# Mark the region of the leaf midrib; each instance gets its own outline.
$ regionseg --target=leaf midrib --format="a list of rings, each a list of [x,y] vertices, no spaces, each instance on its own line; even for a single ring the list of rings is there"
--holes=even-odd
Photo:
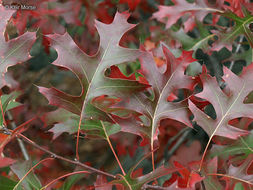
[[[230,111],[233,107],[235,103],[236,103],[238,99],[241,95],[241,94],[243,91],[245,87],[245,83],[243,83],[243,85],[239,93],[238,94],[238,95],[232,103],[228,110],[226,112],[222,117],[222,118],[216,127],[214,131],[210,137],[211,140],[212,138],[220,127],[221,127],[221,125],[224,120],[230,112]]]
[[[32,39],[27,39],[29,40],[23,41],[25,42],[15,48],[11,51],[10,51],[9,55],[8,53],[7,55],[1,62],[1,64],[5,64],[3,63],[11,56],[19,49],[25,44]]]
[[[229,35],[225,38],[224,39],[223,41],[228,41],[229,39],[230,38],[235,35],[236,35],[236,33],[240,30],[242,29],[240,28],[244,28],[245,24],[249,22],[251,20],[253,20],[253,17],[250,17],[250,18],[243,22]],[[244,31],[246,31],[245,29]]]
[[[174,75],[177,70],[177,67],[176,69],[171,75],[168,81],[167,82],[159,95],[159,96],[155,109],[153,117],[152,116],[151,114],[152,119],[152,123],[151,136],[151,146],[153,146],[154,136],[154,130],[155,132],[154,128],[155,130],[154,122],[157,116],[157,113],[156,113],[158,109],[161,99],[165,90],[169,84],[172,79]]]

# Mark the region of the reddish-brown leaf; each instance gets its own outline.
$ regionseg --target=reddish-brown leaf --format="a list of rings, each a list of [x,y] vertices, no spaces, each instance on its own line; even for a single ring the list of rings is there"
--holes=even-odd
[[[253,81],[253,74],[252,76],[253,68],[253,63],[246,68],[245,68],[241,76],[236,76],[233,72],[226,68],[224,68],[224,75],[223,79],[227,84],[227,88],[229,88],[229,95],[220,89],[219,85],[214,77],[212,77],[205,72],[200,76],[203,84],[203,91],[197,95],[197,97],[208,100],[213,106],[216,112],[217,117],[215,120],[210,117],[203,112],[198,108],[189,100],[189,107],[194,115],[194,119],[206,132],[211,138],[216,135],[234,139],[238,138],[239,136],[248,134],[248,131],[242,130],[229,125],[229,121],[235,118],[246,117],[253,118],[253,105],[244,103],[245,99],[253,89],[252,83]]]
[[[7,22],[10,18],[14,11],[5,9],[1,4],[0,7],[0,79],[0,88],[1,88],[8,83],[5,80],[5,74],[7,71],[8,67],[15,65],[15,64],[23,62],[30,58],[29,51],[33,44],[35,40],[35,33],[32,33],[28,32],[23,35],[16,38],[8,41],[6,42],[4,35],[5,29]]]

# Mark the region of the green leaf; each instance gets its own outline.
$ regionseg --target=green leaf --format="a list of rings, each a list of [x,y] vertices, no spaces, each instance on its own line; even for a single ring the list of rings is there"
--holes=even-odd
[[[228,60],[231,61],[235,61],[244,60],[246,61],[246,65],[250,65],[253,61],[253,49],[251,48],[249,48],[249,49],[242,52],[241,53],[233,54],[232,55]]]
[[[69,177],[68,178],[64,183],[62,187],[61,186],[60,190],[71,190],[71,189],[75,183],[77,183],[80,179],[84,177],[84,175],[82,174],[77,174],[73,175]]]
[[[235,143],[228,145],[224,147],[221,147],[216,150],[215,149],[212,155],[214,156],[216,155],[227,156],[225,157],[236,155],[244,154],[244,157],[246,157],[251,154],[253,154],[253,133],[250,133],[250,134],[244,137],[241,137],[237,139]]]
[[[134,167],[131,169],[129,171],[126,175],[127,176],[121,176],[122,179],[113,181],[110,183],[115,184],[120,184],[124,186],[124,189],[129,190],[140,190],[143,186],[144,185],[158,178],[172,173],[177,171],[179,170],[171,167],[166,167],[162,166],[158,168],[157,167],[154,171],[139,177],[135,178],[132,177],[132,173],[135,169],[135,167]]]
[[[25,190],[29,190],[40,189],[42,186],[39,180],[36,175],[35,175],[33,171],[28,174],[17,188],[18,189],[24,189],[20,187],[22,186]],[[30,169],[32,166],[31,161],[23,161],[25,162],[20,162],[16,163],[11,166],[12,171],[17,175],[19,179],[22,179]]]
[[[235,26],[234,26],[226,32],[223,31],[219,33],[217,33],[219,40],[214,43],[213,46],[214,46],[213,50],[218,50],[225,46],[229,49],[231,50],[231,45],[233,42],[239,35],[244,34],[248,41],[251,47],[253,47],[253,33],[250,31],[249,24],[253,22],[253,17],[248,11],[244,11],[244,17],[242,18],[238,16],[234,13],[230,11],[228,11],[226,12],[221,14],[221,15],[231,19],[235,22]]]
[[[53,139],[57,138],[60,135],[64,132],[66,132],[70,134],[73,134],[77,132],[78,128],[79,116],[63,109],[59,109],[55,111],[48,115],[47,114],[46,120],[48,124],[52,124],[56,122],[60,122],[56,124],[55,123],[54,127],[49,130],[49,131],[54,133],[54,135]],[[86,119],[81,125],[81,130],[83,130],[87,133],[84,133],[89,137],[98,138],[102,138],[106,140],[107,138],[101,121],[97,120],[92,120]],[[117,124],[113,124],[108,122],[103,122],[107,132],[108,137],[109,136],[116,133],[120,131],[121,127]]]
[[[3,176],[0,176],[0,189],[3,190],[13,190],[14,186],[18,183],[16,182],[11,180]]]
[[[206,177],[205,177],[203,181],[205,185],[206,188],[209,189],[218,190],[222,190],[223,188],[223,187],[220,183],[217,177],[218,176],[208,176]],[[218,158],[216,157],[214,158],[210,161],[209,161],[204,169],[204,171],[206,174],[210,174],[217,173],[218,165]]]
[[[199,37],[197,38],[193,38],[186,34],[182,28],[176,32],[172,31],[169,31],[170,36],[174,38],[172,39],[177,39],[182,45],[183,49],[188,50],[186,51],[194,50],[194,53],[197,49],[201,48],[203,51],[207,51],[209,50],[208,46],[209,48],[208,41],[214,39],[215,34],[210,34],[210,33],[206,27],[202,24],[197,22],[197,27],[199,30]]]
[[[22,105],[14,100],[20,95],[20,92],[15,91],[13,92],[12,93],[7,95],[3,95],[0,97],[1,99],[2,104],[3,112],[4,113],[9,110],[19,106]],[[0,119],[0,126],[4,125],[3,124],[3,117],[1,112]]]
[[[236,183],[235,188],[234,186],[234,190],[244,190],[244,188],[242,184],[243,183]]]
[[[146,89],[149,85],[145,84],[133,79],[122,79],[112,78],[105,76],[105,71],[112,66],[127,62],[134,62],[143,52],[139,50],[124,48],[119,45],[119,42],[124,34],[135,26],[134,24],[129,24],[127,20],[130,14],[126,13],[116,13],[114,20],[111,24],[105,24],[98,21],[95,22],[100,38],[100,45],[97,53],[93,56],[89,56],[82,51],[68,34],[60,35],[57,34],[48,36],[51,40],[52,47],[55,48],[58,54],[58,59],[52,64],[67,68],[75,74],[79,80],[82,86],[82,93],[78,96],[72,96],[54,88],[49,88],[39,87],[40,92],[48,99],[50,104],[63,108],[79,116],[79,120],[78,125],[82,124],[89,130],[93,127],[84,124],[90,120],[103,120],[114,124],[115,120],[112,118],[112,114],[98,108],[92,104],[92,100],[96,97],[104,95],[113,96],[120,98],[131,96],[134,92]],[[134,131],[129,130],[126,132],[131,132],[141,136],[142,131],[137,131],[138,127],[136,126]],[[102,126],[93,125],[95,130]]]

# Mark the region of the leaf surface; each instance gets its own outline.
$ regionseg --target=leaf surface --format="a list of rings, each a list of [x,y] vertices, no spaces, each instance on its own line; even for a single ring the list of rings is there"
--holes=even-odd
[[[20,106],[21,104],[15,101],[15,100],[20,94],[19,92],[15,91],[10,94],[6,95],[4,95],[0,96],[2,104],[3,112],[5,115],[5,112],[13,108]],[[3,116],[1,112],[0,119],[0,126],[4,125],[3,124]]]
[[[151,134],[149,135],[151,138],[151,149],[155,140],[157,139],[158,129],[159,122],[163,119],[168,118],[176,120],[181,122],[188,126],[191,126],[191,123],[189,119],[187,101],[171,102],[167,101],[168,96],[176,90],[181,88],[188,89],[192,90],[194,86],[194,82],[191,77],[184,74],[185,70],[189,64],[195,61],[192,57],[192,52],[183,51],[181,56],[177,58],[173,55],[165,45],[162,45],[162,49],[158,50],[159,53],[165,61],[166,64],[162,66],[164,70],[162,71],[157,67],[153,56],[150,52],[146,52],[146,55],[141,57],[142,71],[143,74],[152,86],[151,97],[142,92],[136,94],[132,96],[130,101],[131,102],[124,106],[134,109],[138,112],[142,113],[149,119],[143,124],[151,129]]]
[[[114,123],[115,123],[110,114],[104,112],[92,104],[92,100],[96,97],[103,95],[115,96],[120,98],[129,96],[134,92],[146,89],[149,85],[140,82],[136,80],[120,79],[113,79],[105,76],[105,70],[111,67],[111,66],[126,62],[133,61],[143,54],[143,52],[139,50],[124,48],[119,46],[119,42],[124,34],[135,26],[134,24],[129,24],[127,20],[130,14],[126,13],[116,13],[114,20],[111,24],[104,24],[96,20],[96,25],[100,38],[100,45],[97,53],[93,56],[89,56],[81,50],[67,33],[63,35],[50,35],[51,43],[52,47],[55,48],[58,53],[58,58],[53,64],[66,68],[73,72],[78,78],[82,86],[82,91],[80,96],[72,96],[54,88],[49,88],[39,87],[40,92],[48,99],[50,104],[58,106],[80,116],[80,121],[84,122],[88,119],[100,119]]]
[[[213,50],[219,50],[224,46],[231,50],[232,50],[232,43],[240,34],[244,34],[248,41],[252,48],[253,46],[253,34],[250,30],[249,25],[253,21],[253,17],[244,7],[244,17],[240,17],[238,16],[234,13],[230,11],[220,14],[222,15],[233,20],[235,23],[235,25],[231,28],[224,32],[224,31],[217,33],[219,40],[213,44]]]
[[[25,187],[26,190],[40,189],[42,186],[39,180],[36,175],[32,172],[30,172],[24,179],[21,183],[23,187]],[[20,162],[16,163],[11,166],[12,171],[17,175],[19,179],[22,179],[25,174],[30,170],[31,166],[32,166],[30,161],[23,161],[25,162]],[[20,184],[17,188],[17,189],[21,189],[21,185]]]
[[[0,156],[0,168],[6,167],[14,163],[15,163],[15,159],[14,161],[13,159]]]
[[[247,117],[252,118],[253,114],[253,104],[245,104],[244,101],[245,99],[253,89],[252,83],[253,81],[252,73],[253,71],[253,63],[244,70],[241,76],[237,76],[231,71],[225,67],[224,70],[224,75],[223,79],[227,84],[227,88],[229,88],[229,93],[227,94],[221,90],[215,78],[210,76],[205,71],[200,77],[203,84],[203,91],[197,95],[197,97],[208,100],[213,106],[216,112],[217,118],[213,119],[207,115],[198,108],[189,100],[189,107],[193,114],[194,112],[194,120],[204,129],[211,139],[215,135],[221,136],[233,139],[237,139],[239,136],[248,134],[248,131],[242,130],[229,125],[229,121],[235,118],[243,117]]]
[[[9,179],[3,176],[0,176],[0,189],[7,190],[13,190],[13,189],[16,184],[16,182]]]
[[[245,156],[249,156],[247,155],[253,154],[253,135],[251,132],[250,134],[244,137],[242,137],[238,138],[236,142],[230,145],[224,146],[226,147],[218,148],[217,152],[216,149],[213,154],[214,155],[219,155],[223,156],[224,155],[226,156],[239,155],[243,154]]]
[[[203,181],[205,185],[206,188],[211,189],[218,190],[222,190],[223,188],[223,187],[219,181],[217,177],[218,176],[206,176],[204,180]],[[214,158],[206,164],[205,171],[206,174],[215,173],[217,173],[218,165],[218,158],[216,157]]]
[[[35,33],[28,32],[23,35],[16,38],[8,41],[6,42],[4,37],[5,27],[8,21],[13,13],[13,11],[8,10],[4,9],[2,5],[0,5],[0,57],[0,73],[1,77],[0,84],[0,88],[1,88],[5,85],[6,85],[5,77],[5,73],[7,72],[8,67],[15,65],[15,64],[23,62],[30,58],[28,53],[33,44],[35,40]]]
[[[173,0],[174,5],[172,6],[159,6],[158,8],[159,10],[153,14],[153,17],[157,19],[157,20],[161,22],[166,23],[166,28],[170,27],[177,22],[178,19],[187,13],[188,13],[188,21],[193,19],[194,21],[194,18],[200,20],[198,21],[202,21],[207,14],[211,12],[219,12],[220,10],[213,8],[210,7],[205,0],[197,0],[193,3],[189,3],[185,0]]]
[[[208,42],[214,38],[215,34],[210,34],[210,33],[206,28],[205,26],[200,23],[197,23],[198,28],[200,32],[199,37],[197,38],[193,38],[188,35],[181,29],[176,32],[170,31],[169,34],[174,38],[172,39],[177,39],[182,45],[183,49],[187,50],[188,51],[193,50],[195,51],[200,48],[201,49],[204,51],[208,51],[209,50],[208,46],[209,48]]]
[[[132,174],[135,168],[132,168],[128,173],[126,176],[122,176],[121,175],[122,179],[113,181],[110,183],[115,184],[120,184],[124,186],[124,189],[131,190],[138,190],[142,188],[143,186],[144,185],[160,177],[170,174],[179,170],[179,169],[168,167],[161,166],[154,171],[139,177],[135,178],[132,177]]]
[[[74,185],[76,183],[84,177],[84,175],[82,174],[75,174],[75,175],[68,177],[60,189],[61,190],[71,190],[71,189]]]
[[[57,111],[52,112],[46,116],[46,118],[45,119],[48,125],[56,123],[52,129],[48,130],[54,134],[53,139],[55,139],[60,135],[65,132],[72,134],[76,133],[78,129],[78,123],[80,118],[81,117],[77,115],[67,111],[68,110],[60,109],[55,110]],[[81,130],[85,131],[85,133],[88,137],[99,138],[107,139],[104,128],[106,129],[106,132],[108,136],[109,136],[116,133],[120,131],[121,127],[117,124],[110,123],[108,122],[104,122],[97,120],[93,120],[87,119],[81,126]]]
[[[248,169],[252,163],[253,161],[253,154],[252,154],[248,156],[240,166],[236,167],[231,164],[228,169],[228,176],[232,176],[234,178],[224,177],[228,183],[229,183],[231,179],[233,183],[234,181],[234,180],[242,182],[246,184],[247,184],[252,187],[253,185],[253,174],[248,174]],[[230,184],[231,186],[231,183]]]

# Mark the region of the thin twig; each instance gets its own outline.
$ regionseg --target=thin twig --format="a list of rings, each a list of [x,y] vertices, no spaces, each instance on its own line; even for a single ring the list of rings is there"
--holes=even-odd
[[[120,161],[113,147],[109,137],[107,133],[106,129],[103,122],[101,120],[101,125],[103,126],[104,134],[105,132],[106,139],[111,149],[118,164],[124,176],[126,175],[126,174]]]
[[[0,99],[0,107],[3,120],[3,124],[5,128],[7,125],[5,120],[3,108],[2,103],[1,97]],[[1,126],[0,125],[0,127],[1,127]]]
[[[71,160],[62,156],[56,154],[51,151],[44,148],[34,142],[23,135],[21,134],[16,134],[26,142],[38,149],[50,155],[51,155],[51,157],[65,161],[84,168],[90,170],[92,172],[109,177],[116,179],[117,178],[116,176],[111,174],[97,169],[82,163],[80,161],[76,160]]]
[[[181,145],[185,140],[190,132],[191,132],[191,131],[190,127],[187,131],[186,129],[183,134],[175,144],[167,153],[165,156],[165,159],[168,160],[169,160],[169,159],[174,153]]]
[[[141,188],[144,190],[147,189],[160,190],[166,190],[169,188],[165,187],[158,186],[150,185],[145,185]]]
[[[241,46],[241,44],[243,40],[243,36],[241,35],[237,46],[235,52],[236,55],[238,53]],[[231,71],[233,67],[235,62],[236,61],[232,60],[230,65],[229,68]]]
[[[174,136],[169,139],[166,146],[164,150],[165,160],[169,160],[167,158],[167,152],[171,144],[180,136],[187,131],[191,129],[188,128],[185,128],[180,131]]]
[[[81,110],[80,120],[79,121],[77,134],[76,147],[76,158],[79,162],[79,141],[80,133],[82,118],[82,112]]]
[[[75,171],[77,172],[72,172],[59,177],[53,180],[39,190],[43,190],[47,188],[51,185],[55,183],[57,181],[61,179],[72,175],[79,174],[85,174],[83,173],[87,174],[90,172],[84,171]]]
[[[17,138],[18,143],[22,153],[25,159],[25,160],[29,160],[29,158],[30,160],[29,155],[23,141],[19,138]],[[10,123],[11,127],[13,130],[17,128],[16,124],[13,120],[13,118],[10,112],[8,111],[5,113],[7,114],[7,118],[11,121]]]
[[[19,181],[14,187],[13,190],[16,190],[20,184],[33,170],[34,169],[43,162],[54,159],[52,158],[46,158],[40,161],[31,168],[29,170]]]

